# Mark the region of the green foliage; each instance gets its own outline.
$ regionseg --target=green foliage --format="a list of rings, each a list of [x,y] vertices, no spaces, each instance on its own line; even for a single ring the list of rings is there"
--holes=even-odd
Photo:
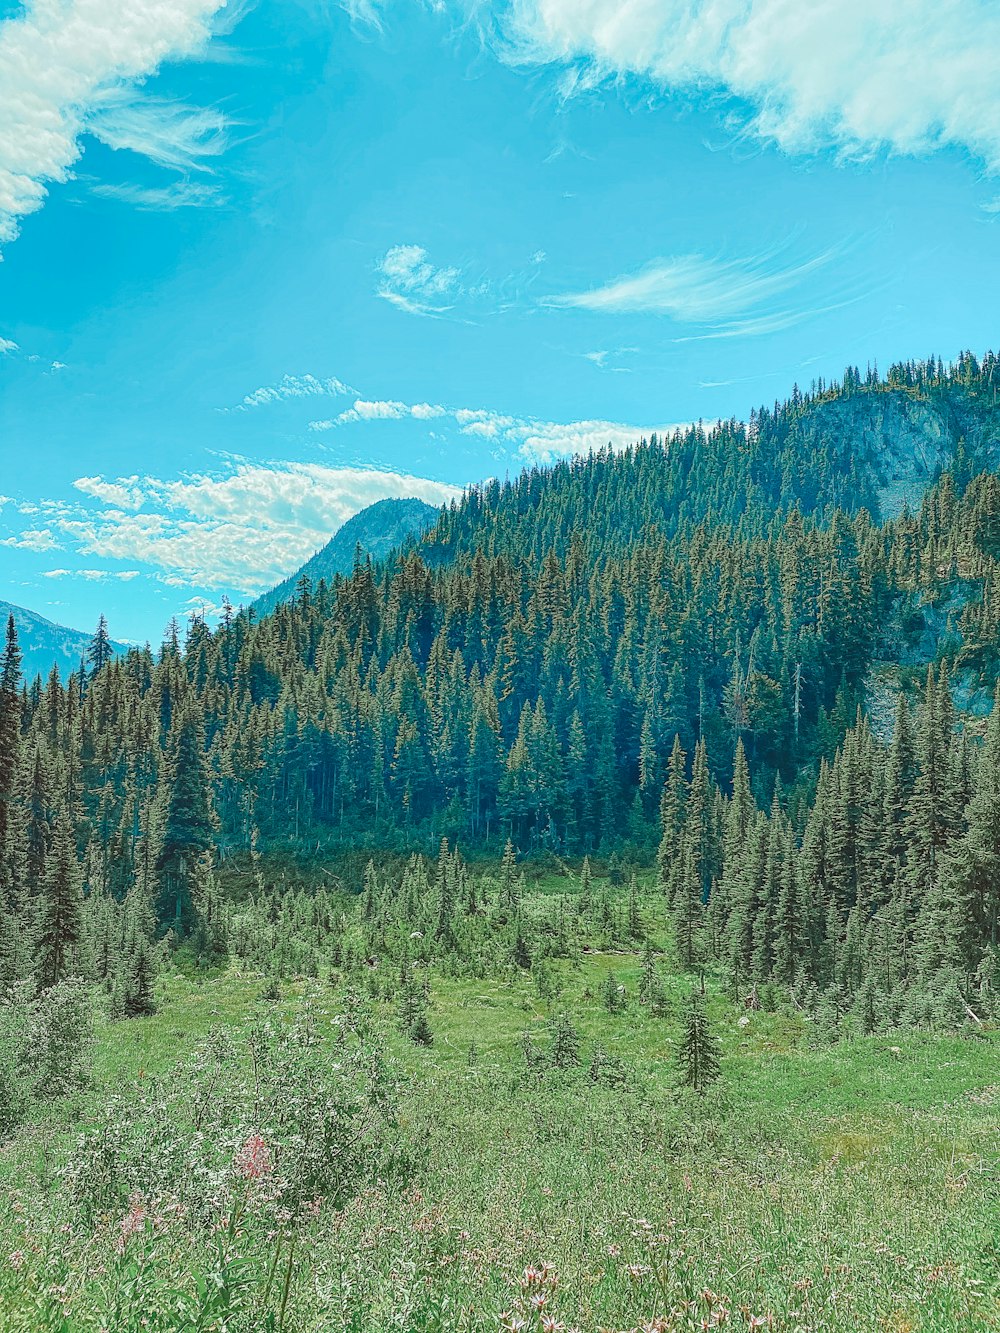
[[[0,998],[0,1141],[12,1132],[35,1106],[82,1091],[91,1084],[94,1037],[93,999],[86,985],[78,980],[62,980],[37,995],[27,982]]]

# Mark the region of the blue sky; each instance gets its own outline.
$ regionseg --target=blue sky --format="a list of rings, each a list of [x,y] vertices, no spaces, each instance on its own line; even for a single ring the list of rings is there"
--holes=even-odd
[[[290,0],[221,4],[216,0],[0,0],[0,596],[85,629],[105,610],[117,637],[158,640],[169,615],[254,595],[295,568],[352,512],[383,495],[418,494],[438,503],[471,481],[695,419],[737,415],[846,365],[996,346],[1000,201],[1000,12],[986,0],[846,0],[791,7],[786,0],[402,0],[381,4]]]

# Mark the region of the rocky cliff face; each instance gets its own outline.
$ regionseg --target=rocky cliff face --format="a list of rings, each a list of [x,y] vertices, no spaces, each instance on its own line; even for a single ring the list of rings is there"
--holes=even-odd
[[[941,470],[951,467],[960,442],[980,467],[995,467],[1000,459],[1000,413],[966,396],[960,389],[952,388],[927,395],[904,389],[884,389],[841,397],[816,405],[800,421],[797,430],[804,451],[826,449],[835,454],[845,450],[851,454],[860,473],[867,473],[883,519],[898,516],[905,504],[918,509],[924,490]]]

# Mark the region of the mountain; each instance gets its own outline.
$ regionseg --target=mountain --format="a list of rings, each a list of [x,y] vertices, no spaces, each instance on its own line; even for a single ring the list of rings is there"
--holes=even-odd
[[[437,518],[440,510],[416,498],[381,500],[365,508],[348,520],[335,534],[330,541],[296,572],[276,587],[260,596],[252,605],[258,617],[270,614],[282,603],[294,596],[296,584],[305,575],[315,587],[322,578],[330,583],[335,575],[346,575],[351,572],[357,548],[376,561],[383,559],[411,538],[424,534]]]
[[[71,672],[77,671],[93,635],[56,624],[35,612],[0,600],[0,625],[5,626],[9,616],[13,614],[23,657],[22,671],[25,681],[30,683],[38,674],[45,680],[50,673],[53,665],[57,666],[64,681]],[[115,653],[126,653],[128,645],[120,643],[111,643]]]

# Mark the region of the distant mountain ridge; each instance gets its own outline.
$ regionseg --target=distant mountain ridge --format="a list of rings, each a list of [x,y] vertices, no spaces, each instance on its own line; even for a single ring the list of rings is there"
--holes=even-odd
[[[336,576],[350,573],[358,547],[375,561],[383,559],[411,538],[419,537],[432,526],[441,511],[417,498],[381,500],[365,508],[344,523],[325,546],[309,559],[300,569],[274,588],[257,598],[251,607],[259,618],[270,614],[281,604],[294,596],[296,584],[305,575],[315,586],[322,578],[329,582]]]
[[[13,614],[23,659],[22,669],[24,681],[30,683],[39,675],[45,680],[55,664],[63,680],[71,673],[78,670],[92,638],[92,634],[62,626],[31,610],[0,600],[0,622],[5,626],[9,616]],[[127,644],[112,642],[115,653],[124,653],[129,648]]]

